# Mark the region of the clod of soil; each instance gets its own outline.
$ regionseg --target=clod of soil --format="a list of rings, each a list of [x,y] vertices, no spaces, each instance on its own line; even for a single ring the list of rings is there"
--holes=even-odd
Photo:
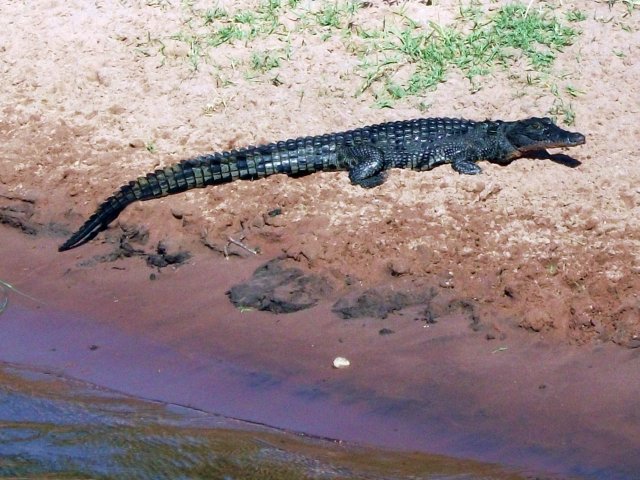
[[[238,308],[253,308],[274,313],[289,313],[310,308],[317,304],[320,299],[325,298],[333,291],[332,286],[324,277],[314,274],[306,274],[300,269],[286,266],[285,259],[275,259],[259,267],[248,281],[231,288],[227,293],[232,303]]]
[[[349,319],[367,317],[372,317],[382,319],[386,318],[390,313],[398,311],[410,306],[418,305],[429,302],[435,295],[434,289],[419,291],[396,291],[382,287],[365,290],[364,292],[357,292],[351,293],[340,299],[333,306],[332,311],[338,315],[341,319]]]

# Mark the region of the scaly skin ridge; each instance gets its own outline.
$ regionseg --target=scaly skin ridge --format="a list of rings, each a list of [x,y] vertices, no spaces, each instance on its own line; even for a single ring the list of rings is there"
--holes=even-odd
[[[301,175],[320,171],[347,170],[352,183],[367,188],[372,188],[384,182],[386,171],[391,168],[410,168],[416,170],[428,170],[449,162],[458,173],[477,174],[482,170],[474,163],[480,160],[503,162],[522,156],[526,152],[547,148],[579,145],[585,141],[583,135],[562,130],[547,119],[533,118],[515,122],[490,121],[478,122],[463,119],[441,118],[428,118],[384,123],[344,132],[292,139],[280,142],[199,156],[155,171],[126,184],[100,205],[87,222],[60,247],[61,252],[88,242],[109,225],[130,203],[158,198],[192,189],[239,180],[255,180],[275,174]]]

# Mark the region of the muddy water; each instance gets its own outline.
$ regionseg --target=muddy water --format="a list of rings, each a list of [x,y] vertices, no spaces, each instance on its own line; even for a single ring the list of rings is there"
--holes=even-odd
[[[314,435],[350,441],[361,441],[367,438],[376,438],[380,445],[411,448],[422,443],[426,434],[421,425],[413,426],[393,417],[365,408],[353,394],[339,399],[327,392],[300,384],[296,384],[266,371],[247,370],[226,361],[191,355],[141,337],[130,336],[106,326],[95,325],[91,321],[55,312],[39,313],[16,306],[3,319],[3,339],[12,341],[0,341],[1,358],[12,362],[33,364],[64,372],[78,378],[89,379],[94,383],[145,398],[219,413],[227,417],[278,426],[288,430],[310,433]]]
[[[337,445],[325,440],[301,437],[199,411],[156,402],[144,401],[86,383],[15,364],[0,363],[0,477],[46,478],[212,478],[298,479],[303,478],[384,478],[465,479],[492,478],[510,480],[525,479],[523,475],[495,466],[443,457],[414,454],[410,455]]]
[[[345,445],[324,439],[304,437],[283,431],[172,404],[142,400],[45,370],[0,362],[0,477],[46,478],[213,478],[298,479],[302,478],[371,479],[378,478],[467,479],[517,480],[533,477],[500,466],[425,454],[407,454]],[[254,384],[254,393],[260,389]]]
[[[50,374],[62,373],[148,400],[213,417],[209,412],[223,415],[214,417],[226,427],[237,418],[253,423],[242,423],[244,428],[271,425],[283,430],[389,448],[490,459],[512,465],[533,466],[548,473],[536,478],[562,478],[566,475],[584,474],[584,478],[620,479],[633,478],[633,466],[612,464],[608,467],[581,467],[575,458],[567,458],[565,464],[556,452],[545,450],[534,444],[514,449],[505,445],[506,439],[497,434],[468,431],[465,435],[455,434],[455,423],[478,429],[467,415],[451,412],[447,418],[439,419],[437,404],[449,404],[453,410],[464,401],[454,398],[432,398],[435,413],[429,414],[429,398],[423,403],[395,400],[345,385],[335,384],[330,387],[290,380],[286,376],[264,370],[251,369],[195,352],[186,352],[142,336],[132,335],[104,324],[60,312],[34,310],[13,303],[1,318],[3,332],[0,341],[1,360],[34,366]],[[107,444],[100,447],[103,465],[83,472],[89,475],[111,473],[123,465],[112,466],[110,454],[121,446],[122,438],[99,435],[104,419],[89,412],[84,416],[76,411],[79,394],[75,393],[67,398],[71,406],[62,411],[54,405],[42,412],[32,406],[41,401],[26,391],[6,404],[14,406],[2,411],[3,419],[10,427],[4,445],[23,445],[13,449],[8,446],[3,455],[35,455],[45,468],[67,450],[51,447],[55,443],[49,433],[81,418],[82,428],[69,434],[68,440],[79,445],[73,455],[77,460],[73,465],[84,465],[93,454],[84,450],[83,436],[89,431],[93,442],[97,437]],[[503,470],[497,469],[488,476],[477,476],[465,461],[448,462],[467,475],[460,478],[502,478]],[[146,426],[134,422],[131,427],[138,446],[146,451],[158,446],[135,430]],[[167,465],[184,465],[184,459],[172,458],[170,452],[166,459]],[[46,428],[33,430],[30,426],[34,422],[45,422]],[[181,440],[171,439],[168,444],[180,444]],[[117,423],[118,419],[109,418],[107,423]],[[148,417],[143,413],[134,418]]]

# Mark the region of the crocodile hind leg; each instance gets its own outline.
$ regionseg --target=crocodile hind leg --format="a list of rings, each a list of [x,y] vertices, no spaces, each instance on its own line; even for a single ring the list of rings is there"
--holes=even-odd
[[[344,147],[341,152],[343,159],[348,165],[349,177],[352,183],[359,185],[364,188],[372,188],[380,185],[386,180],[384,153],[379,149],[370,145],[357,145],[353,146]]]

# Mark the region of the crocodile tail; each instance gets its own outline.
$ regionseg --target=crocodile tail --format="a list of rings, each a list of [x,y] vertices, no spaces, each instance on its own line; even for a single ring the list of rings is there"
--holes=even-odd
[[[143,201],[162,197],[170,194],[182,192],[192,188],[203,187],[208,184],[203,173],[204,162],[195,162],[187,160],[148,174],[123,186],[99,206],[95,212],[76,233],[57,249],[62,252],[79,246],[93,239],[98,233],[106,228],[129,205],[137,201]]]
[[[61,252],[77,247],[93,239],[98,233],[106,228],[109,223],[116,219],[126,206],[133,202],[124,191],[124,187],[102,203],[96,211],[85,223],[80,229],[76,232],[63,244],[57,250]]]

